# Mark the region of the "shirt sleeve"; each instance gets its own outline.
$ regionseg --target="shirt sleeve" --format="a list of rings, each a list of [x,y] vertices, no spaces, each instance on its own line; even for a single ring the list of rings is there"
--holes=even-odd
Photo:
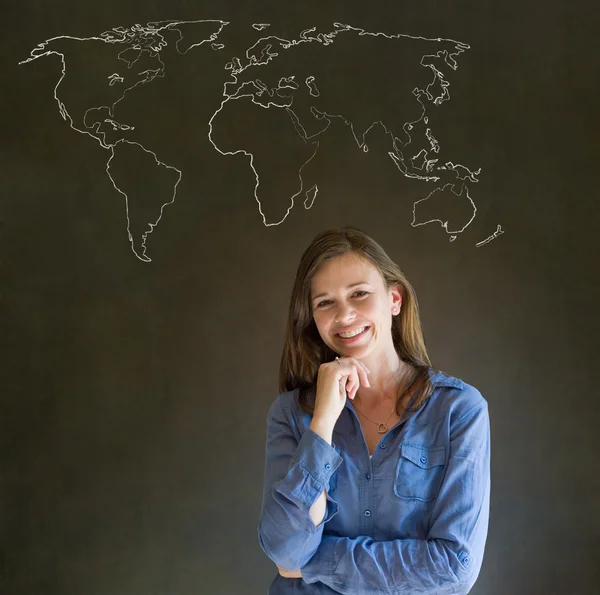
[[[480,569],[488,529],[490,480],[490,434],[487,401],[458,419],[451,430],[449,463],[445,476],[433,508],[427,540],[405,539],[378,542],[364,536],[349,538],[325,535],[316,553],[301,570],[303,580],[308,583],[320,581],[342,594],[357,595],[374,592],[398,595],[468,592],[476,579]]]
[[[296,570],[302,567],[316,551],[321,541],[324,524],[338,512],[338,503],[327,495],[326,512],[323,520],[317,527],[309,515],[310,508],[328,485],[331,476],[344,460],[331,445],[317,434],[308,428],[298,440],[297,425],[291,415],[282,406],[278,398],[270,408],[267,423],[266,450],[263,495],[260,522],[258,528],[259,543],[266,555],[279,566],[287,570]]]

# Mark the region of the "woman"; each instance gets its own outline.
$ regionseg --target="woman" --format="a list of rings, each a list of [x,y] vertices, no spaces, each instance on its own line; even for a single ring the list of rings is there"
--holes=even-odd
[[[480,571],[488,527],[490,438],[487,402],[475,387],[432,368],[425,348],[415,292],[403,273],[374,240],[354,227],[324,231],[315,238],[302,257],[291,296],[285,343],[280,366],[280,395],[271,406],[268,414],[264,488],[259,534],[260,546],[280,570],[269,590],[270,595],[313,593],[371,594],[468,593]]]

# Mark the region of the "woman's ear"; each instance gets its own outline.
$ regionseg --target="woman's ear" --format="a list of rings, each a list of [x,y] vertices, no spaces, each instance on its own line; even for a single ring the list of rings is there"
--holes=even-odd
[[[392,305],[391,309],[394,316],[400,313],[402,302],[402,295],[400,286],[395,285],[390,288],[390,296],[392,300]]]

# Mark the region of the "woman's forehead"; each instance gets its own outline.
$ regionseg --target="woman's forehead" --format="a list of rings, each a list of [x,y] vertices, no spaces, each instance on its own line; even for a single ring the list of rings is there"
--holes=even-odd
[[[348,253],[325,261],[319,268],[313,277],[311,284],[313,291],[317,290],[321,287],[335,286],[339,284],[364,283],[374,284],[380,281],[380,277],[379,272],[374,265],[353,253]]]

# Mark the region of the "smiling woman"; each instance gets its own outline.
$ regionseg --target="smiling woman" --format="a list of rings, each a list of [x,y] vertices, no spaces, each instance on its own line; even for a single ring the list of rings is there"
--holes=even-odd
[[[267,423],[266,457],[261,518],[258,530],[261,548],[279,569],[269,591],[270,595],[298,593],[469,593],[480,571],[487,534],[490,492],[490,438],[487,402],[475,387],[433,368],[425,348],[415,292],[400,269],[373,239],[357,228],[347,227],[319,233],[302,256],[291,296],[287,328],[280,369],[280,394],[270,407]]]

